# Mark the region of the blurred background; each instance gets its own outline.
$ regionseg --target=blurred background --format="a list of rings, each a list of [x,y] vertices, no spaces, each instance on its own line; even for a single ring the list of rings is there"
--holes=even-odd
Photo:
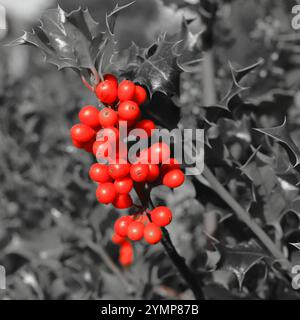
[[[6,8],[7,30],[0,31],[0,249],[0,264],[5,266],[7,274],[7,289],[0,291],[2,299],[125,299],[130,297],[104,261],[102,250],[118,265],[118,247],[110,242],[114,221],[118,214],[116,210],[98,204],[95,197],[95,185],[88,179],[88,170],[93,161],[85,152],[74,148],[69,137],[69,130],[76,121],[79,109],[84,105],[96,103],[94,96],[82,85],[77,74],[69,70],[58,72],[55,67],[44,63],[43,57],[36,49],[27,46],[11,47],[3,46],[37,24],[42,11],[48,8],[57,6],[57,2],[51,0],[37,1],[0,0],[0,4]],[[182,76],[180,106],[181,120],[188,128],[199,127],[202,117],[200,106],[214,99],[219,100],[230,85],[229,60],[237,68],[252,64],[264,57],[264,64],[251,80],[251,97],[255,105],[265,109],[259,121],[267,127],[280,124],[286,114],[293,119],[292,134],[295,141],[300,145],[299,117],[300,103],[300,35],[291,28],[291,8],[300,1],[284,0],[270,0],[220,1],[214,31],[213,63],[215,80],[212,94],[203,91],[203,79],[206,75],[202,66]],[[194,19],[190,26],[193,33],[203,31],[203,21],[193,6],[198,0],[181,1],[137,0],[135,4],[123,13],[117,23],[118,37],[120,49],[129,47],[132,41],[143,47],[149,47],[162,32],[175,33],[179,29],[183,14],[189,19]],[[208,244],[203,232],[210,217],[209,212],[217,210],[201,202],[191,181],[187,181],[183,187],[173,193],[163,188],[157,191],[156,200],[166,202],[174,211],[176,218],[168,230],[178,250],[195,270],[199,270],[202,248]],[[140,299],[186,299],[194,297],[175,271],[160,245],[150,247],[138,244],[135,249],[135,263],[129,268],[122,271],[134,285],[134,297]],[[207,295],[213,298],[240,298],[249,296],[251,285],[240,293],[231,275],[214,273],[214,281],[208,282],[205,290]],[[114,8],[116,1],[108,0],[60,0],[59,5],[68,12],[81,7],[88,7],[94,19],[103,25],[105,14]],[[243,158],[243,148],[230,139],[229,150],[236,159]],[[266,299],[270,292],[263,290],[255,294]],[[183,3],[192,5],[183,8]],[[119,0],[120,5],[128,2]]]

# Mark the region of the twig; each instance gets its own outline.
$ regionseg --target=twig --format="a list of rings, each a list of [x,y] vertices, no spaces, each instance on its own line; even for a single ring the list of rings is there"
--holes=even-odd
[[[269,237],[251,218],[249,214],[230,194],[222,185],[217,179],[211,171],[207,165],[205,165],[203,175],[211,185],[213,189],[231,208],[240,219],[247,225],[262,243],[265,247],[271,253],[273,257],[284,262],[285,262],[286,266],[290,268],[291,266],[290,262],[286,259],[282,252],[279,249],[272,241]]]
[[[166,228],[162,227],[162,231],[163,235],[161,242],[166,252],[182,277],[192,291],[194,295],[197,300],[203,300],[205,299],[202,288],[202,282],[200,276],[193,273],[191,269],[187,266],[183,257],[179,255],[171,240],[169,233]],[[145,209],[153,209],[154,207],[150,197],[150,192],[140,188],[136,186],[135,189],[138,196],[142,204]]]

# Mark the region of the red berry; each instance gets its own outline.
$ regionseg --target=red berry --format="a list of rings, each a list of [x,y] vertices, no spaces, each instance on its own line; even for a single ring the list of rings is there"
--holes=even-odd
[[[163,184],[168,187],[170,188],[174,188],[178,187],[184,183],[185,177],[183,173],[180,169],[172,169],[164,175],[163,180]]]
[[[176,169],[180,169],[180,165],[178,161],[174,158],[171,158],[167,160],[166,163],[162,164],[161,169],[161,173],[163,177],[165,174],[171,170]]]
[[[98,163],[94,163],[90,168],[89,173],[90,178],[94,181],[99,183],[103,183],[111,181],[111,178],[108,172],[108,168],[106,165]]]
[[[167,207],[163,206],[159,206],[151,211],[151,218],[152,222],[161,227],[167,226],[172,220],[172,214],[171,210]]]
[[[160,169],[159,169],[158,165],[154,164],[149,164],[148,166],[148,170],[149,170],[147,178],[147,182],[153,182],[158,178],[160,173]]]
[[[109,172],[110,176],[114,179],[119,179],[124,178],[129,174],[130,168],[130,164],[128,163],[118,163],[114,164],[110,164],[109,167]]]
[[[114,184],[110,182],[105,182],[107,183],[100,184],[97,189],[96,192],[96,196],[99,202],[105,204],[107,204],[112,203],[115,199],[117,194],[114,187]]]
[[[105,128],[104,128],[98,131],[97,133],[96,140],[99,141],[109,141],[113,143],[115,143],[119,138],[119,130],[116,128],[112,126],[110,126]]]
[[[110,74],[105,74],[104,76],[104,80],[110,81],[114,83],[117,88],[118,86],[118,81],[116,77],[114,75]]]
[[[127,233],[127,237],[131,240],[136,241],[140,240],[143,238],[144,230],[144,224],[141,222],[137,221],[133,221],[128,227]]]
[[[169,159],[170,157],[170,150],[169,146],[165,143],[163,142],[159,142],[161,143],[156,143],[152,145],[149,149],[150,157],[150,162],[155,164],[162,163]]]
[[[147,99],[147,94],[146,90],[142,87],[137,85],[135,87],[135,91],[133,100],[139,105],[143,104]]]
[[[131,196],[128,194],[118,194],[116,198],[113,203],[114,207],[118,209],[126,209],[131,207],[133,203]]]
[[[152,136],[153,132],[152,129],[153,131],[156,127],[153,121],[145,119],[140,121],[135,125],[135,128],[139,129],[143,129],[146,133],[148,137]]]
[[[134,253],[133,248],[130,242],[126,241],[121,245],[119,255],[119,260],[120,264],[126,267],[130,266],[132,264],[133,260]]]
[[[114,183],[116,192],[122,194],[128,194],[131,190],[133,187],[133,182],[131,178],[127,177],[124,178],[115,180],[115,182]]]
[[[117,98],[117,88],[114,81],[106,80],[104,80],[97,85],[95,93],[100,101],[107,104],[111,104],[114,103]]]
[[[161,229],[155,224],[153,223],[149,223],[145,226],[144,231],[144,240],[150,244],[154,244],[158,243],[161,239],[162,237],[162,233]]]
[[[133,101],[123,101],[125,102],[121,102],[118,108],[118,113],[120,118],[124,120],[130,121],[134,121],[138,119],[140,116],[140,109],[138,105]]]
[[[95,106],[86,106],[82,108],[79,113],[79,118],[80,122],[95,129],[99,127],[100,124],[98,119],[99,111]]]
[[[88,153],[93,153],[93,149],[94,139],[92,139],[92,140],[84,144],[84,147],[83,147],[85,151],[90,152]]]
[[[118,88],[118,97],[120,101],[132,100],[135,94],[135,84],[131,81],[127,80],[123,80],[120,84]]]
[[[76,148],[80,148],[80,149],[84,148],[84,144],[79,142],[76,140],[72,139],[73,144]]]
[[[71,129],[71,138],[76,141],[83,144],[88,142],[95,137],[95,133],[96,134],[94,130],[88,126],[84,124],[75,124]]]
[[[142,182],[146,181],[147,177],[148,177],[149,169],[147,164],[133,164],[130,169],[130,175],[133,180],[137,182]]]
[[[99,121],[102,127],[111,127],[115,126],[118,120],[118,117],[117,112],[110,108],[105,108],[101,110],[99,114]]]
[[[112,242],[116,244],[121,245],[126,241],[126,238],[124,237],[119,236],[118,234],[114,233],[112,237]]]
[[[93,144],[93,153],[96,157],[96,158],[100,160],[105,159],[113,152],[112,147],[110,143],[106,141],[107,142],[99,141],[95,141]]]
[[[132,217],[128,216],[122,216],[115,221],[114,226],[114,230],[116,234],[122,237],[126,237],[127,235],[128,226],[132,223],[133,219]]]

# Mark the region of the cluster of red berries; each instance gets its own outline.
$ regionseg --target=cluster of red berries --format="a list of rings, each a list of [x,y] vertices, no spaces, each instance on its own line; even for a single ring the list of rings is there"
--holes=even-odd
[[[147,101],[147,93],[144,88],[128,80],[123,80],[119,85],[117,78],[108,73],[104,78],[95,88],[95,93],[103,105],[98,108],[94,106],[85,106],[79,113],[80,123],[75,125],[71,128],[71,136],[74,146],[81,148],[95,155],[98,161],[91,166],[89,173],[90,178],[98,184],[96,195],[99,202],[105,204],[112,204],[119,209],[126,209],[134,206],[130,192],[134,187],[152,186],[163,184],[171,188],[176,188],[184,182],[185,177],[177,160],[170,157],[171,153],[169,146],[162,142],[155,143],[148,148],[141,151],[136,162],[130,163],[127,156],[127,148],[125,153],[117,149],[114,158],[111,157],[110,142],[120,142],[120,127],[124,122],[129,129],[143,129],[147,138],[151,136],[153,131],[156,127],[153,121],[141,118],[140,105]],[[155,244],[161,240],[162,232],[160,228],[169,224],[172,219],[172,212],[166,207],[158,207],[150,212],[144,211],[131,216],[124,216],[118,219],[115,224],[115,233],[113,237],[113,242],[120,245],[120,264],[129,265],[133,258],[133,248],[129,240],[135,241],[143,239],[150,244]]]

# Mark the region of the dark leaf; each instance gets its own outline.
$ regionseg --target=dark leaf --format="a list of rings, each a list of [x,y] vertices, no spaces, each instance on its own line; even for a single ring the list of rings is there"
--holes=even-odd
[[[282,125],[276,127],[270,128],[262,128],[258,129],[258,128],[253,129],[264,134],[274,139],[284,147],[288,153],[295,168],[300,162],[300,151],[298,147],[294,142],[290,136],[285,119]]]
[[[268,257],[262,248],[258,244],[253,241],[249,241],[248,243],[243,243],[236,245],[232,247],[226,247],[219,244],[216,244],[217,249],[220,251],[222,257],[218,269],[224,270],[232,272],[237,278],[239,285],[240,289],[241,289],[245,277],[248,271],[255,265],[263,260],[263,259]]]

